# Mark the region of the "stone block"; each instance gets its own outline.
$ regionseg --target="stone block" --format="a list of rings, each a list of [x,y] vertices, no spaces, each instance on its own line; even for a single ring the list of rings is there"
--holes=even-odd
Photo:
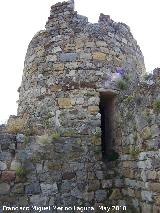
[[[22,196],[18,198],[19,204],[22,206],[29,206],[28,199],[28,197],[26,196]]]
[[[98,113],[99,111],[99,107],[97,106],[89,106],[88,109],[89,112],[92,113]]]
[[[160,197],[158,193],[156,197],[155,195],[155,204],[159,206],[160,206]]]
[[[60,63],[54,63],[53,66],[54,71],[57,71],[62,72],[64,69],[64,64]]]
[[[142,200],[152,202],[153,198],[153,193],[149,191],[141,191],[141,194]]]
[[[48,184],[42,183],[41,183],[40,187],[41,185],[42,194],[46,196],[54,195],[54,194],[58,193],[58,188],[56,183],[52,184]]]
[[[107,47],[107,43],[103,41],[96,41],[96,46],[99,47]]]
[[[122,199],[122,195],[119,189],[113,189],[113,190],[109,198],[109,200],[118,200]]]
[[[23,143],[25,138],[25,135],[23,134],[18,134],[17,133],[16,138],[17,143]]]
[[[65,180],[69,180],[75,178],[76,175],[75,172],[67,172],[63,174],[62,178]]]
[[[9,193],[10,189],[10,185],[6,183],[0,183],[0,195],[5,195]]]
[[[129,168],[123,168],[122,172],[123,170],[123,175],[124,177],[133,178],[131,179],[135,178],[135,173],[133,169]]]
[[[159,213],[160,211],[160,206],[153,205],[153,212],[151,213]]]
[[[45,196],[39,195],[32,195],[30,198],[30,202],[35,205],[42,206],[48,205],[47,204],[47,202],[49,198]]]
[[[16,175],[14,171],[6,171],[2,172],[1,180],[4,182],[8,182],[9,183],[13,181],[15,179]]]
[[[71,108],[72,107],[71,100],[70,98],[58,98],[58,104],[60,108]]]
[[[160,134],[160,130],[158,126],[159,125],[152,125],[151,127],[151,131],[152,137],[158,137]]]
[[[70,191],[72,187],[71,186],[71,182],[67,180],[63,180],[62,183],[61,188],[61,192],[64,193],[69,192]]]
[[[102,180],[102,188],[111,188],[113,183],[112,179],[110,180]]]
[[[46,61],[49,62],[56,62],[57,60],[57,56],[55,55],[49,55],[46,57]]]
[[[88,187],[88,191],[95,191],[99,189],[100,187],[100,182],[97,180],[90,180]]]
[[[138,168],[145,169],[151,169],[152,167],[152,163],[150,159],[143,161],[139,161],[137,164]]]
[[[39,194],[41,190],[40,189],[40,184],[38,182],[34,182],[25,186],[25,193],[29,195],[38,194]]]
[[[131,197],[135,197],[135,194],[133,189],[129,188],[128,189],[128,195]]]
[[[83,196],[83,198],[85,201],[89,201],[89,202],[93,200],[94,198],[94,192],[85,192]]]
[[[160,183],[148,183],[148,186],[151,191],[160,193]]]
[[[148,127],[146,127],[142,130],[141,135],[142,139],[145,140],[149,139],[152,135],[151,133],[151,129]]]
[[[82,199],[83,197],[82,191],[79,190],[78,187],[74,187],[76,188],[72,188],[71,191],[71,196],[79,199]]]
[[[102,202],[102,201],[106,200],[107,196],[107,192],[104,190],[97,190],[95,193],[95,198],[98,202]]]
[[[15,170],[20,167],[21,167],[21,163],[19,161],[15,160],[14,159],[11,163],[10,170]]]
[[[157,172],[155,171],[148,171],[147,174],[149,180],[155,180],[157,177]]]
[[[53,84],[55,85],[51,85],[49,88],[51,92],[57,92],[62,90],[62,89],[61,85],[57,84]]]
[[[0,171],[3,171],[7,169],[7,164],[3,162],[0,161]]]
[[[96,42],[86,42],[85,45],[87,48],[94,48],[96,46],[95,43]]]
[[[62,51],[61,47],[57,46],[59,47],[54,47],[52,51],[54,53],[61,52]]]
[[[152,211],[152,206],[148,204],[144,203],[142,205],[142,213],[151,213]]]
[[[96,52],[94,53],[93,54],[93,60],[102,61],[106,60],[106,54],[101,52]]]
[[[69,43],[65,45],[64,50],[66,52],[74,51],[75,49],[75,44],[74,44]]]
[[[80,65],[80,62],[69,62],[65,63],[65,68],[67,68],[73,70],[77,69]]]
[[[71,62],[76,61],[77,57],[77,53],[62,53],[60,56],[60,60],[64,62]]]
[[[19,184],[15,184],[13,188],[12,189],[12,193],[17,194],[24,194],[24,184],[20,183]]]
[[[97,178],[100,180],[104,179],[104,172],[99,170],[100,171],[96,170],[95,173]]]
[[[80,53],[80,59],[87,60],[91,60],[92,58],[91,53]]]

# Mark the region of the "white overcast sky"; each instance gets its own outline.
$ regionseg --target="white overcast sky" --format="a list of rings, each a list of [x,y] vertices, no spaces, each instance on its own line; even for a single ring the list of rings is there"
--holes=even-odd
[[[44,29],[44,27],[50,12],[50,6],[58,2],[58,0],[0,0],[0,25],[1,29],[0,36],[0,121],[5,122],[10,114],[16,114],[17,107],[16,100],[18,100],[18,95],[17,90],[20,85],[22,76],[23,66],[25,56],[28,44],[37,31]],[[134,37],[138,42],[144,55],[146,67],[147,71],[151,71],[156,67],[160,67],[160,53],[159,55],[160,48],[160,14],[159,10],[160,6],[160,0],[83,0],[75,0],[75,8],[79,14],[87,16],[90,22],[97,22],[98,17],[101,12],[107,15],[110,15],[113,20],[119,22],[123,22],[130,26],[132,32]]]

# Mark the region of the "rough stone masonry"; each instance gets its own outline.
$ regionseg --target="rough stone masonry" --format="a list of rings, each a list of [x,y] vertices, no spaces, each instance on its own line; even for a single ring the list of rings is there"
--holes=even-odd
[[[87,18],[78,14],[74,9],[74,1],[68,1],[53,5],[44,30],[37,33],[29,44],[25,60],[22,81],[19,92],[18,116],[10,116],[7,125],[0,128],[0,206],[17,207],[17,212],[21,211],[18,207],[30,207],[30,212],[37,212],[32,206],[47,207],[41,212],[59,212],[61,206],[61,212],[106,212],[108,207],[115,213],[114,205],[119,212],[127,212],[158,213],[160,209],[160,115],[160,69],[156,68],[150,76],[145,73],[145,67],[142,53],[126,24],[114,22],[108,15],[100,14],[98,23],[94,24],[89,23]]]

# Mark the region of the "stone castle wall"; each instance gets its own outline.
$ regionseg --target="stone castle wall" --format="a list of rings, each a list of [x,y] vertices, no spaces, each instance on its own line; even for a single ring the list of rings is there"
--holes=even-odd
[[[102,212],[98,206],[110,206],[114,205],[127,206],[127,212],[158,213],[160,206],[159,199],[160,195],[159,150],[159,112],[160,108],[159,85],[160,80],[159,69],[154,69],[154,75],[147,76],[145,81],[140,77],[146,73],[142,54],[128,27],[124,24],[112,21],[109,16],[101,15],[97,24],[88,23],[87,18],[79,15],[74,10],[73,1],[55,4],[51,9],[51,14],[46,25],[46,29],[36,34],[29,45],[26,57],[21,87],[19,89],[20,93],[18,111],[18,116],[9,118],[6,132],[5,128],[0,129],[0,205],[17,206],[28,206],[32,205],[45,206],[68,206],[95,207],[94,212]],[[102,156],[100,99],[102,94],[114,94],[114,112],[111,118],[113,125],[112,134],[113,140],[110,160],[104,161]],[[88,207],[87,212],[92,212]],[[51,212],[56,212],[53,208]],[[112,155],[116,153],[116,157]]]

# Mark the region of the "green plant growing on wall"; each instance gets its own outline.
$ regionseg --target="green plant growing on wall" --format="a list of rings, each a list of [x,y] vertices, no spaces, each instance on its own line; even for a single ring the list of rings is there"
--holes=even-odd
[[[31,161],[34,163],[41,163],[41,162],[44,158],[45,160],[44,153],[37,152],[33,154],[31,158]]]
[[[101,137],[101,130],[96,130],[96,133],[95,131],[94,136],[98,138]]]
[[[128,86],[127,85],[126,81],[122,79],[121,79],[117,81],[117,87],[121,90],[126,90]]]
[[[38,133],[38,128],[37,130],[36,126],[34,126],[30,124],[26,126],[28,127],[25,128],[24,134],[27,136],[29,136],[34,135]]]
[[[131,147],[130,150],[129,154],[130,154],[132,158],[135,158],[139,155],[140,151],[138,147]]]
[[[159,112],[160,112],[160,99],[156,99],[158,100],[155,100],[153,106],[154,104],[154,109]]]
[[[53,132],[51,136],[53,140],[59,140],[60,138],[60,133],[58,132],[54,132],[54,134]]]
[[[21,178],[25,178],[27,174],[27,172],[26,168],[21,166],[20,168],[19,166],[16,170],[16,175]]]
[[[49,128],[49,119],[47,117],[43,122],[43,124],[45,129]]]
[[[143,76],[143,77],[145,81],[149,80],[150,75],[146,74]]]
[[[61,134],[65,137],[77,136],[76,135],[76,133],[74,129],[70,128],[66,128]]]
[[[124,77],[123,77],[125,81],[128,81],[126,82],[130,81],[130,76],[128,75],[124,75]]]
[[[29,141],[30,139],[28,135],[26,135],[24,139],[24,143],[25,145],[29,144]]]
[[[128,103],[132,101],[133,101],[134,97],[133,95],[129,95],[126,99],[127,104]]]

